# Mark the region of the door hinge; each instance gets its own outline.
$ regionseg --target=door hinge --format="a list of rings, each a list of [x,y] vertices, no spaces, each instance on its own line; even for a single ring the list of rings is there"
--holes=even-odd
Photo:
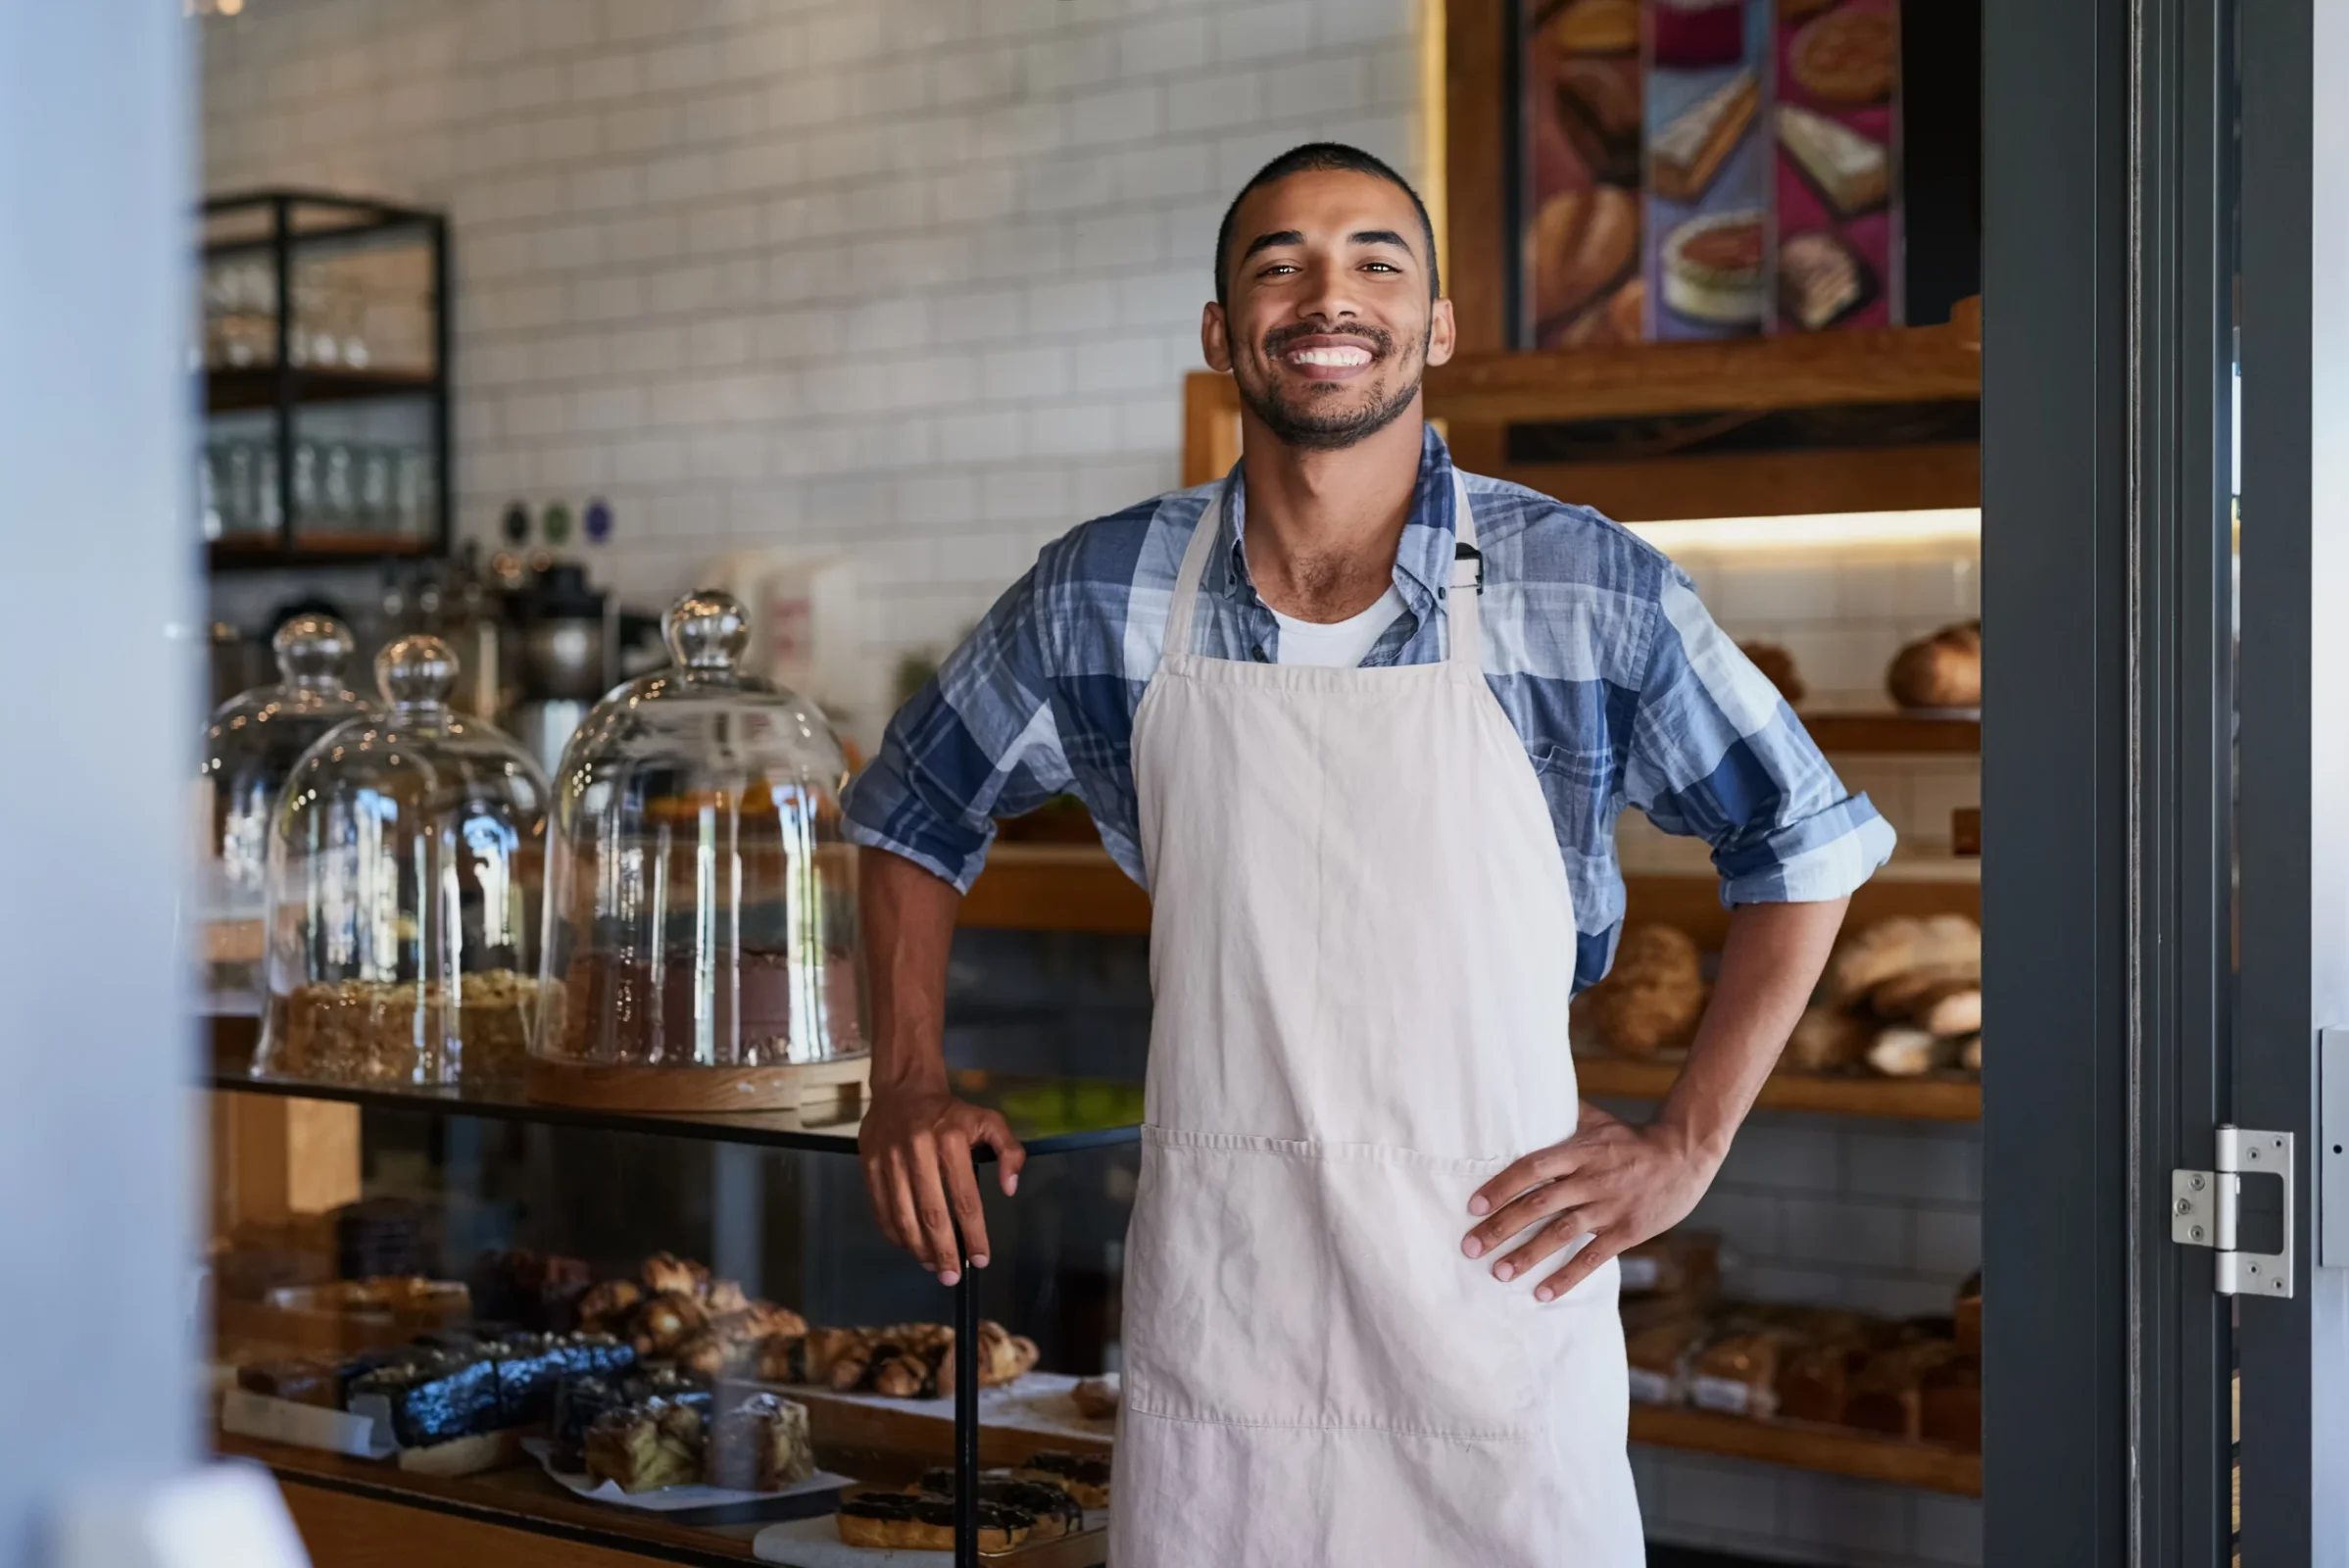
[[[2178,1244],[2215,1249],[2215,1288],[2219,1294],[2292,1297],[2294,1289],[2293,1230],[2294,1135],[2223,1126],[2216,1130],[2215,1171],[2176,1170],[2172,1172],[2172,1234]],[[2278,1176],[2282,1186],[2282,1241],[2278,1252],[2249,1252],[2237,1250],[2241,1178],[2248,1173]]]

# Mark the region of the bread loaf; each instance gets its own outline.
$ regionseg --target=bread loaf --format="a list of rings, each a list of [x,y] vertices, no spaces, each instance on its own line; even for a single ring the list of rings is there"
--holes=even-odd
[[[1825,1072],[1849,1068],[1861,1063],[1876,1031],[1867,1019],[1837,1008],[1814,1006],[1805,1010],[1793,1029],[1785,1054],[1787,1064],[1802,1071]]]
[[[1949,1065],[1955,1056],[1955,1042],[1914,1028],[1896,1027],[1882,1030],[1868,1049],[1866,1059],[1879,1073],[1893,1077],[1916,1077]]]
[[[1629,1054],[1647,1055],[1686,1043],[1701,1015],[1706,993],[1695,944],[1686,933],[1665,924],[1630,927],[1623,936],[1612,971],[1590,992],[1588,1012],[1605,1045]]]
[[[1964,915],[1947,914],[1922,919],[1902,915],[1877,921],[1842,940],[1830,961],[1823,999],[1832,1005],[1849,1004],[1887,981],[1914,974],[1941,980],[1981,977],[1981,932],[1978,923]]]
[[[1799,705],[1808,690],[1800,678],[1792,654],[1782,645],[1757,641],[1739,644],[1739,650],[1763,676],[1768,679],[1789,706]]]
[[[1973,621],[1946,627],[1900,650],[1887,671],[1886,686],[1895,704],[1908,709],[1979,709],[1982,696],[1981,622]]]
[[[1638,202],[1632,192],[1613,186],[1601,185],[1553,195],[1540,208],[1528,238],[1540,308],[1546,318],[1581,310],[1625,272],[1635,260],[1639,233]]]

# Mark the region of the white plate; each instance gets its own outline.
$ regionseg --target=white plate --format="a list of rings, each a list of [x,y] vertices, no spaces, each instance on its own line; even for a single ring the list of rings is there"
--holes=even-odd
[[[779,1492],[759,1492],[704,1486],[675,1486],[635,1494],[627,1493],[614,1482],[558,1470],[553,1461],[553,1443],[546,1438],[524,1439],[523,1449],[539,1460],[549,1477],[575,1494],[598,1501],[646,1510],[665,1512],[734,1506],[856,1485],[854,1479],[821,1470]],[[828,1514],[822,1520],[828,1531],[831,1527]]]

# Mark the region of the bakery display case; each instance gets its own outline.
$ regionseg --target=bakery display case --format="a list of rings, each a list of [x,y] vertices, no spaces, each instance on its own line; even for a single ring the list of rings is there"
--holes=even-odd
[[[461,1096],[377,1085],[302,1086],[234,1072],[235,1040],[223,1038],[215,1076],[216,1180],[207,1286],[217,1448],[269,1465],[321,1561],[388,1533],[436,1563],[773,1562],[822,1568],[885,1546],[1070,1568],[1103,1561],[1116,1373],[1120,1253],[1135,1178],[1137,1091],[1116,1083],[956,1070],[956,1092],[1004,1112],[1029,1154],[1015,1199],[980,1172],[991,1264],[947,1289],[879,1236],[856,1156],[857,1103],[726,1114],[551,1105],[496,1090]],[[308,1167],[304,1201],[254,1174],[290,1161]],[[343,1119],[340,1138],[288,1135],[298,1115]]]
[[[383,707],[331,728],[298,758],[280,792],[270,838],[265,919],[268,993],[253,1072],[272,1078],[376,1086],[477,1088],[514,1079],[522,1069],[538,990],[537,956],[548,789],[535,763],[509,736],[450,706],[458,662],[439,638],[414,635],[386,645],[374,665]]]
[[[198,858],[198,913],[207,937],[203,987],[216,1005],[242,1010],[256,1004],[263,985],[261,956],[269,842],[274,811],[282,786],[311,745],[344,721],[370,713],[371,705],[345,685],[345,669],[356,644],[349,628],[329,615],[304,613],[290,618],[273,634],[272,649],[279,679],[236,695],[215,711],[202,737],[198,773],[202,828]]]
[[[851,1090],[866,1075],[864,970],[858,951],[856,850],[842,834],[841,794],[851,770],[840,739],[814,704],[743,669],[750,620],[732,596],[712,591],[684,596],[665,618],[670,664],[612,690],[591,710],[565,749],[554,785],[539,1016],[529,1079],[532,1095],[550,1101],[662,1110],[771,1110]]]

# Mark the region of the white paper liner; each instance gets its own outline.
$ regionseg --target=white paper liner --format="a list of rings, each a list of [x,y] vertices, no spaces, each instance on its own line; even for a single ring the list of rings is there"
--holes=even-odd
[[[399,1451],[388,1422],[377,1422],[365,1415],[292,1401],[234,1388],[223,1391],[220,1418],[222,1429],[231,1433],[366,1459],[384,1459]]]
[[[719,1507],[765,1501],[824,1490],[834,1490],[855,1485],[853,1478],[821,1470],[786,1488],[775,1492],[758,1492],[698,1485],[669,1487],[637,1494],[627,1493],[614,1482],[559,1470],[554,1461],[554,1444],[546,1438],[524,1439],[522,1448],[539,1461],[550,1478],[577,1495],[594,1500],[650,1511],[666,1512]]]

